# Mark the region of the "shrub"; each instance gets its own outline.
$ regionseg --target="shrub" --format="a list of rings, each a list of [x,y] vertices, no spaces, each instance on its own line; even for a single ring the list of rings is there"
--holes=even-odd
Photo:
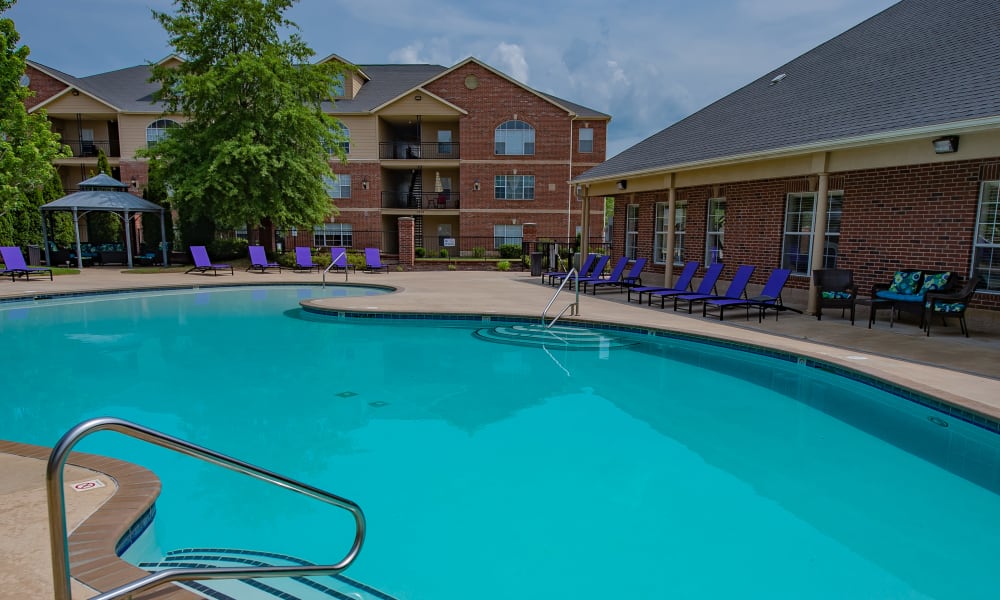
[[[417,258],[424,258],[426,255],[426,249],[423,247],[416,247],[414,251],[416,259]]]
[[[484,258],[486,255],[486,249],[483,247],[476,247],[472,249],[472,253],[473,257],[478,258]]]
[[[504,244],[499,247],[499,254],[501,258],[509,259],[518,258],[521,256],[522,249],[520,245],[514,244]]]
[[[441,248],[439,252],[439,257],[444,258],[449,258],[449,253],[447,249],[448,248]]]
[[[228,239],[216,239],[208,244],[207,249],[209,255],[213,261],[220,261],[229,260],[237,258],[246,258],[248,255],[248,245],[247,241],[239,238],[232,238]]]
[[[454,264],[448,264],[447,266],[447,270],[451,271],[455,271],[457,270],[457,266]]]
[[[497,270],[506,272],[510,270],[511,266],[510,262],[506,260],[502,260],[497,262]]]

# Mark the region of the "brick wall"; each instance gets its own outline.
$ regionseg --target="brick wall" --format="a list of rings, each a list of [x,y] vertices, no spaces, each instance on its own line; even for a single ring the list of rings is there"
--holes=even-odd
[[[29,88],[34,92],[34,96],[29,97],[25,101],[25,105],[29,110],[67,88],[66,84],[29,65],[25,72],[30,78]]]
[[[889,282],[894,271],[901,269],[951,270],[966,278],[970,269],[978,202],[983,172],[997,172],[1000,158],[853,171],[830,174],[830,191],[843,190],[843,208],[837,267],[852,269],[863,295],[868,295],[873,284]],[[725,245],[726,278],[738,264],[752,264],[758,267],[752,283],[763,284],[771,270],[780,266],[787,192],[815,190],[815,180],[802,177],[726,183],[719,192],[708,186],[678,189],[677,200],[687,200],[687,222],[684,259],[704,261],[707,202],[716,192],[727,199]],[[667,200],[667,191],[617,195],[614,215],[613,254],[623,253],[627,204],[640,203],[638,255],[652,258],[655,203]],[[976,294],[974,307],[1000,311],[1000,294]],[[808,277],[793,276],[788,283],[789,288],[809,289]],[[661,266],[649,265],[650,272],[663,271]]]

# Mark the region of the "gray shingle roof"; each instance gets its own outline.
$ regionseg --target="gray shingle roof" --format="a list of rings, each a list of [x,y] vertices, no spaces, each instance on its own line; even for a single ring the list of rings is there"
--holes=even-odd
[[[163,109],[161,104],[152,102],[152,95],[160,85],[148,82],[151,69],[147,64],[80,78],[74,77],[38,63],[31,64],[54,75],[79,89],[91,94],[124,112],[147,113],[160,113]],[[337,100],[332,110],[333,114],[365,113],[432,79],[447,70],[444,66],[421,64],[398,64],[394,65],[357,65],[369,78],[354,99]],[[583,116],[598,118],[608,116],[591,109],[547,94],[541,95]],[[331,103],[325,102],[322,109],[331,112]]]
[[[899,3],[582,174],[578,179],[591,180],[616,177],[701,162],[857,138],[1000,116],[1000,3],[996,0],[904,0]],[[772,85],[772,80],[783,73],[785,77]]]

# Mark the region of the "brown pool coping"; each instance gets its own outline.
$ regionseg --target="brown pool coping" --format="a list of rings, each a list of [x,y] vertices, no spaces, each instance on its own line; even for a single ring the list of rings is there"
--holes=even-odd
[[[117,484],[118,488],[107,501],[70,533],[68,544],[72,578],[97,591],[107,591],[146,576],[148,572],[126,562],[116,554],[116,545],[153,505],[161,490],[160,481],[154,473],[140,466],[113,458],[73,451],[65,463],[105,474]],[[41,461],[40,471],[44,472],[51,449],[41,446],[0,440],[0,452]],[[196,600],[202,597],[170,584],[166,584],[158,588],[132,597],[136,600]]]

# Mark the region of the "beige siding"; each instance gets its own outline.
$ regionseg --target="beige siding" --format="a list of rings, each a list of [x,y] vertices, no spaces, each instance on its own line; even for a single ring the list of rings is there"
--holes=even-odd
[[[74,113],[89,114],[105,114],[112,116],[116,114],[114,109],[102,102],[96,100],[89,96],[83,94],[77,95],[70,93],[61,97],[44,107],[47,112],[51,114],[70,114]]]
[[[454,116],[458,118],[461,114],[458,110],[435,99],[427,93],[418,91],[407,95],[382,110],[379,114],[387,116],[423,115],[428,116]],[[420,100],[416,100],[419,96]]]
[[[130,114],[121,116],[119,120],[119,136],[121,148],[121,155],[123,159],[134,159],[137,150],[146,148],[146,130],[149,125],[160,118],[170,118],[181,124],[184,120],[178,117],[163,117],[153,114]]]
[[[377,129],[377,119],[372,116],[345,116],[336,118],[350,129],[350,151],[348,155],[348,160],[376,160],[378,156]]]

